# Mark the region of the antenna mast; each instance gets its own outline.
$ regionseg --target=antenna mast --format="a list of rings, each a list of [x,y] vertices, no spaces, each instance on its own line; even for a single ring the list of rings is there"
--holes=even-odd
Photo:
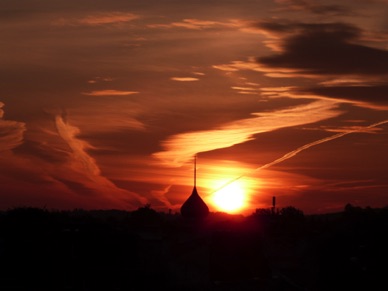
[[[194,158],[194,187],[196,187],[196,163],[197,155],[195,155]]]

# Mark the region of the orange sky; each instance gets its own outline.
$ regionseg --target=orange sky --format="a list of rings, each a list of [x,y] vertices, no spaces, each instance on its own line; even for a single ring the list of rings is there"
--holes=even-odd
[[[97,208],[135,209],[147,203],[157,210],[177,210],[191,192],[193,181],[193,155],[198,154],[198,192],[214,212],[218,210],[212,203],[215,189],[221,184],[238,178],[246,190],[246,203],[241,212],[248,215],[257,207],[270,207],[275,195],[279,207],[294,206],[309,214],[342,210],[346,203],[362,206],[383,207],[388,205],[388,98],[388,41],[387,2],[383,0],[312,1],[308,0],[177,1],[87,0],[74,1],[26,0],[3,0],[0,4],[0,63],[0,209],[22,206],[46,207],[50,209]]]

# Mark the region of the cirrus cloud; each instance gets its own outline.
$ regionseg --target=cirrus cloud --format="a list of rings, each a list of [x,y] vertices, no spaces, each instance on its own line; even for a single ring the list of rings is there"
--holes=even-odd
[[[342,113],[336,109],[336,103],[332,101],[319,100],[308,104],[301,105],[296,107],[264,113],[253,113],[254,117],[235,121],[224,125],[216,129],[183,133],[172,136],[162,142],[162,146],[166,150],[152,154],[157,158],[161,160],[164,164],[172,166],[178,166],[191,159],[195,154],[222,148],[225,148],[252,140],[255,134],[272,131],[282,128],[295,126],[312,123],[338,116]]]
[[[5,103],[0,102],[0,152],[8,150],[11,150],[16,147],[23,143],[24,132],[26,131],[25,123],[16,121],[8,120],[3,119],[4,114],[4,110],[1,110]]]
[[[125,96],[130,95],[137,94],[140,92],[134,91],[130,91],[112,90],[97,90],[99,91],[84,92],[83,95],[94,96]]]
[[[57,26],[95,26],[115,24],[126,23],[140,18],[141,17],[133,13],[119,12],[106,12],[102,13],[96,13],[87,15],[77,19],[73,18],[61,18],[52,23]]]
[[[190,77],[173,77],[169,79],[172,79],[170,80],[181,82],[188,82],[199,81],[199,79],[198,78]]]

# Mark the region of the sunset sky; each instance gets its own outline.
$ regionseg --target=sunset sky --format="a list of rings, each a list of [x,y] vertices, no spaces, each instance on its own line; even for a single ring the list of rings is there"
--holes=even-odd
[[[23,206],[44,207],[51,209],[118,209],[133,210],[147,204],[160,211],[177,211],[191,193],[193,185],[193,156],[197,154],[197,190],[212,211],[220,211],[213,199],[218,188],[238,183],[244,191],[244,206],[238,213],[249,214],[255,209],[271,207],[272,195],[277,197],[278,207],[294,206],[308,214],[341,211],[347,203],[358,206],[384,207],[388,204],[388,2],[384,0],[223,0],[204,1],[194,0],[76,0],[0,0],[0,209]]]

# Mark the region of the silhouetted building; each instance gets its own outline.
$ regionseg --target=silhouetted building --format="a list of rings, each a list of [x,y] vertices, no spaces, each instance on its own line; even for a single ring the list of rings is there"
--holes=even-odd
[[[271,208],[272,214],[275,214],[276,204],[276,198],[274,195],[272,198],[272,210]]]
[[[192,193],[186,201],[182,204],[181,209],[181,213],[183,217],[191,219],[199,219],[204,218],[209,214],[209,210],[207,205],[206,204],[199,195],[196,188],[196,158],[195,156],[194,163],[194,185]]]
[[[207,205],[206,204],[199,195],[195,186],[194,187],[192,193],[188,199],[184,202],[181,208],[181,213],[183,217],[190,218],[202,218],[206,217],[209,213],[209,210]]]

